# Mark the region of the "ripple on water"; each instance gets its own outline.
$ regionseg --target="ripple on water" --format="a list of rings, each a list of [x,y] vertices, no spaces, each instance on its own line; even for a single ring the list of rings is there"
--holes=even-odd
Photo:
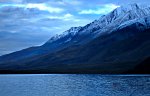
[[[37,75],[31,74],[29,75],[26,74],[22,75],[0,75],[0,95],[3,96],[150,96],[150,76],[148,75],[103,75],[89,74],[91,75],[85,74],[58,74],[41,74]]]

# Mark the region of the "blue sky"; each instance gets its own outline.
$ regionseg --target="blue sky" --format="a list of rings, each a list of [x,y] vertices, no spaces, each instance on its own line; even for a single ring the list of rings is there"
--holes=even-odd
[[[97,0],[0,0],[0,51],[0,55],[8,53],[22,49],[32,46],[36,45],[40,45],[47,41],[50,37],[56,34],[59,34],[70,28],[70,27],[83,26],[92,21],[96,19],[100,18],[101,15],[104,15],[110,12],[116,8],[123,5],[128,4],[134,3],[145,4],[150,4],[149,0]]]

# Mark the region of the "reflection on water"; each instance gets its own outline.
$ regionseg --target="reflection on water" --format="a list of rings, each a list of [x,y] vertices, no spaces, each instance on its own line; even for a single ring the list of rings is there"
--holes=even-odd
[[[150,96],[150,76],[137,76],[131,75],[133,76],[128,75],[124,76],[118,75],[120,76],[110,75],[87,75],[59,74],[43,75],[45,74],[41,75],[0,75],[0,96]]]

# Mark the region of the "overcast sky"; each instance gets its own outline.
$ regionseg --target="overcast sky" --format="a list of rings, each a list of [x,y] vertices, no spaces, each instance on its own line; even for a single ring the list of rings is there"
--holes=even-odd
[[[129,4],[133,3],[144,4],[150,4],[150,0],[97,0],[0,0],[0,55],[8,53],[22,49],[32,46],[36,45],[40,45],[44,43],[46,41],[52,36],[56,34],[59,34],[70,28],[70,27],[83,26],[92,21],[96,19],[100,18],[101,15],[104,15],[110,12],[116,8],[120,6]]]

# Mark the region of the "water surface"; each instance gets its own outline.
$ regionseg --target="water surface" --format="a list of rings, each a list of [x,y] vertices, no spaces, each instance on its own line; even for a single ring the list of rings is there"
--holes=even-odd
[[[48,74],[33,75],[29,75],[26,74],[22,75],[0,75],[0,96],[150,96],[150,76],[148,75],[100,75],[96,75],[92,74],[88,75],[80,74],[81,75],[71,74],[54,74],[46,75]]]

